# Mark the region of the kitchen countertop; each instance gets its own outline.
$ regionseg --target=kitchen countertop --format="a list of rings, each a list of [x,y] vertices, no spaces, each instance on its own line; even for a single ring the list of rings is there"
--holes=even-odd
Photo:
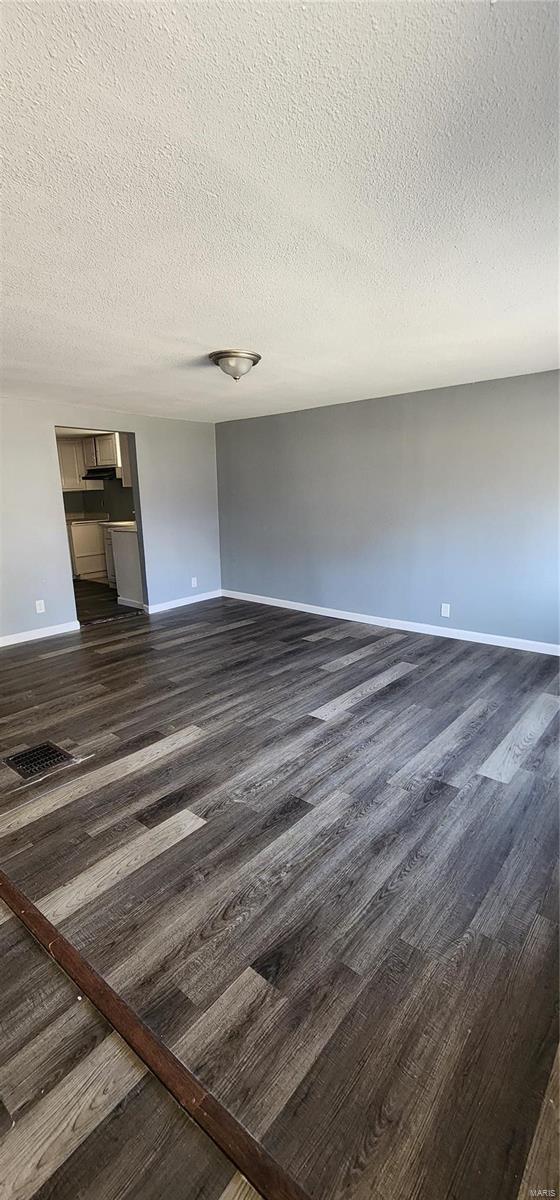
[[[112,521],[106,518],[98,519],[93,516],[91,517],[79,518],[67,517],[67,524],[71,525],[84,524],[91,524],[95,523],[109,528],[126,529],[133,531],[137,531],[137,526],[135,521]]]
[[[68,524],[82,524],[105,523],[103,522],[97,521],[93,518],[68,518],[67,521]]]
[[[104,521],[100,521],[99,523],[111,528],[129,530],[134,532],[138,529],[135,521],[114,521],[106,520]]]
[[[66,514],[66,523],[68,524],[94,522],[99,519],[94,516],[86,516],[77,514]],[[104,521],[108,519],[105,515],[103,518]]]

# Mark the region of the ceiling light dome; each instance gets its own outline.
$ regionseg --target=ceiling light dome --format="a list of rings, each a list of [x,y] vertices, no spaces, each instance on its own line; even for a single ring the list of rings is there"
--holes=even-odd
[[[209,358],[215,365],[219,366],[222,371],[231,377],[237,382],[242,376],[246,374],[260,361],[261,357],[258,353],[235,349],[225,349],[227,350],[214,351],[209,354]]]

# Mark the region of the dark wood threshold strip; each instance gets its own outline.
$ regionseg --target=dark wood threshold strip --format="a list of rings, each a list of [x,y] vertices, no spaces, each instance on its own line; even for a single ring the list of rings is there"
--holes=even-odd
[[[39,910],[27,896],[0,869],[0,897],[16,917],[108,1022],[182,1107],[266,1200],[309,1200],[309,1196],[253,1137],[204,1086],[97,972],[80,953]]]

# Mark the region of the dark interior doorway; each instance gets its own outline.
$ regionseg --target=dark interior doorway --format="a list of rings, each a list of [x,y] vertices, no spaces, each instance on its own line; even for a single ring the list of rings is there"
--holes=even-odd
[[[55,432],[69,550],[69,567],[71,571],[77,618],[81,624],[131,617],[144,611],[147,596],[135,440],[134,434],[120,431],[57,426]]]

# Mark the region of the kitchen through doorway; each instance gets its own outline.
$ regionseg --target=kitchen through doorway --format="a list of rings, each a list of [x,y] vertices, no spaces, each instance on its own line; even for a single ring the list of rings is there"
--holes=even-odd
[[[143,613],[146,600],[145,572],[141,528],[140,506],[134,434],[118,431],[56,426],[55,430],[77,618],[82,625],[134,616]]]

